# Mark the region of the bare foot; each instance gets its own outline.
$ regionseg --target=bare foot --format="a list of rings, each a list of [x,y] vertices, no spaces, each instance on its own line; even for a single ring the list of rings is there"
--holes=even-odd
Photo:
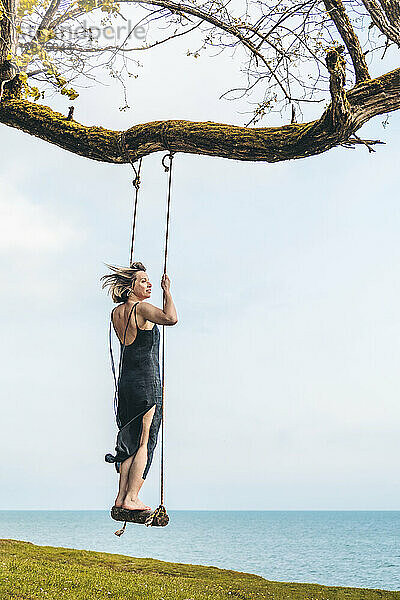
[[[124,497],[120,497],[116,496],[118,497],[116,498],[114,506],[117,507],[122,507],[123,503]]]
[[[151,510],[151,507],[145,505],[142,501],[137,498],[137,499],[133,500],[125,499],[121,506],[126,509],[131,510]]]

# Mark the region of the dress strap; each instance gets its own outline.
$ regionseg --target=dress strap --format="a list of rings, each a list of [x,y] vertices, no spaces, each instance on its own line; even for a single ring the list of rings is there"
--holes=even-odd
[[[130,320],[133,310],[135,314],[136,327],[137,326],[136,315],[136,306],[137,306],[139,302],[136,302],[132,307],[130,311],[125,329],[124,333],[123,342],[123,347],[125,347],[125,345],[126,335]]]
[[[137,330],[138,332],[139,330],[139,328],[137,320],[137,313],[136,309],[138,304],[140,303],[138,301],[134,306],[134,314],[135,322]]]

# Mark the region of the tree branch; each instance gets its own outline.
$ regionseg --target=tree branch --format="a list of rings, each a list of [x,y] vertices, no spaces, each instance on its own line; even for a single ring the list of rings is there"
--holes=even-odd
[[[400,47],[400,25],[395,26],[390,22],[385,13],[376,1],[377,0],[362,0],[365,7],[369,13],[372,21],[375,25],[387,38],[395,43]]]
[[[275,162],[312,156],[326,151],[348,140],[362,125],[373,117],[400,108],[400,68],[375,79],[358,84],[346,94],[343,88],[343,60],[338,54],[335,59],[333,50],[327,57],[331,78],[332,101],[319,120],[307,123],[286,125],[282,127],[250,128],[211,122],[194,122],[178,120],[158,121],[133,126],[126,131],[126,141],[130,156],[135,160],[151,153],[164,150],[223,157],[237,160]],[[121,155],[118,138],[121,132],[98,127],[81,125],[75,121],[68,121],[64,116],[47,107],[14,97],[7,92],[0,103],[0,122],[40,138],[76,154],[99,161],[119,164],[127,162],[126,157]]]
[[[399,30],[400,28],[400,5],[399,0],[380,0],[380,3],[385,14],[391,25]]]
[[[330,77],[331,108],[332,126],[335,129],[346,127],[347,122],[351,119],[351,112],[344,87],[345,83],[345,61],[341,54],[343,53],[344,47],[339,47],[341,48],[331,50],[327,53],[326,62]]]
[[[361,144],[366,146],[370,154],[376,152],[372,146],[372,145],[383,144],[385,143],[379,140],[365,140],[360,138],[355,134],[352,135],[355,137],[349,138],[345,143],[344,141],[342,145],[346,147],[352,147],[357,144]]]
[[[231,35],[237,39],[252,53],[255,58],[260,60],[270,73],[280,88],[285,98],[290,100],[289,95],[279,79],[271,68],[269,63],[264,56],[258,49],[236,26],[225,23],[214,15],[208,13],[195,6],[190,6],[175,2],[172,0],[134,0],[139,4],[147,4],[164,7],[172,13],[183,14],[189,14],[198,18],[203,21],[208,23]],[[282,53],[271,40],[264,40],[275,49],[278,53]],[[122,2],[129,2],[132,0],[119,0]]]
[[[35,34],[30,42],[29,47],[31,46],[34,41],[39,41],[41,36],[42,31],[47,29],[51,21],[56,14],[61,1],[62,0],[52,0],[49,5],[43,18],[37,29]]]
[[[370,77],[364,55],[360,43],[348,17],[341,0],[324,0],[324,4],[329,15],[335,24],[338,31],[349,52],[353,65],[356,77],[356,83],[369,79]]]

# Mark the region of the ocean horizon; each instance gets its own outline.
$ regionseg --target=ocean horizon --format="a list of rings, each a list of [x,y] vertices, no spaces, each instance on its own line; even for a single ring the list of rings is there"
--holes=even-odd
[[[30,541],[35,544],[107,552],[137,557],[149,557],[167,561],[212,566],[257,574],[271,581],[300,582],[400,591],[400,511],[381,510],[377,511],[353,510],[329,511],[325,510],[247,511],[169,510],[170,522],[166,528],[149,528],[128,523],[124,536],[119,538],[113,533],[122,526],[110,518],[109,511],[95,510],[0,510],[0,538]]]

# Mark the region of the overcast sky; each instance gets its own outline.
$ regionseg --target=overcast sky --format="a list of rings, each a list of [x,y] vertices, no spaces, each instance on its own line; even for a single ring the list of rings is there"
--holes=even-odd
[[[272,165],[177,154],[175,159],[169,268],[180,323],[168,330],[166,430],[166,496],[169,509],[399,509],[400,485],[398,474],[399,439],[400,249],[399,165],[400,117],[393,114],[386,129],[379,117],[362,129],[362,136],[385,140],[374,155],[361,146],[355,150],[340,148],[309,159]],[[113,504],[117,482],[114,466],[104,463],[104,454],[114,450],[116,429],[112,407],[113,385],[107,350],[107,331],[112,302],[100,288],[99,279],[106,271],[103,263],[126,264],[129,257],[132,192],[130,167],[103,164],[79,157],[1,124],[0,203],[1,302],[2,328],[1,509],[107,509]],[[129,81],[131,111],[120,112],[121,94],[117,84],[85,89],[76,103],[75,116],[79,122],[120,129],[141,122],[170,118],[245,123],[234,104],[217,99],[232,83],[236,72],[234,62],[227,57],[193,59],[185,56],[186,40],[142,58],[145,66],[140,78]],[[153,303],[160,305],[166,182],[159,153],[144,159],[135,258],[144,262],[153,285]],[[158,504],[158,457],[143,489],[144,502]],[[70,102],[59,98],[50,103],[65,113]],[[262,124],[280,122],[276,116]],[[313,108],[316,119],[322,107]]]

